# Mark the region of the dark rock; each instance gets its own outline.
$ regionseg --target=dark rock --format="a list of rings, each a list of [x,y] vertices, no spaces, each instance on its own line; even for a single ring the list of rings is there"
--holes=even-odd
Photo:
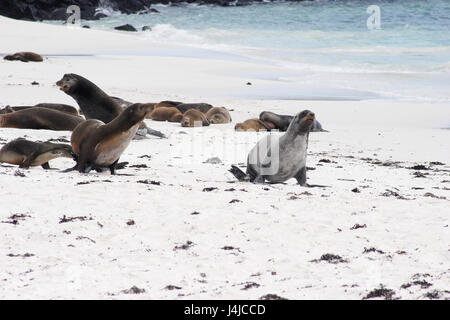
[[[131,25],[130,24],[126,24],[124,25],[118,26],[114,28],[116,30],[132,32],[137,32],[137,29]]]
[[[46,20],[66,20],[70,16],[66,12],[68,7],[72,5],[76,5],[80,7],[81,19],[99,19],[106,16],[102,13],[96,13],[96,9],[102,6],[99,0],[2,0],[0,7],[0,15],[6,16],[11,18],[18,19],[35,21]],[[152,0],[109,0],[109,4],[113,10],[119,11],[123,13],[129,14],[149,11]]]
[[[152,28],[149,26],[143,26],[142,29],[142,31],[152,31]]]

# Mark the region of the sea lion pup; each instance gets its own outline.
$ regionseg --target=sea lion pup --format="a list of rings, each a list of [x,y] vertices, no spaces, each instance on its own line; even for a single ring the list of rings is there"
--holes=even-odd
[[[262,121],[259,119],[253,118],[255,119],[249,119],[241,123],[237,123],[235,126],[235,130],[238,131],[270,131],[276,127],[271,123],[266,122]]]
[[[61,131],[72,131],[79,124],[85,121],[83,118],[55,110],[44,108],[31,107],[26,109],[5,114],[0,114],[0,127],[16,128],[21,129],[43,129]]]
[[[73,154],[71,146],[67,144],[59,144],[48,142],[33,142],[22,138],[18,138],[5,144],[0,151],[0,162],[4,162],[17,165],[21,168],[28,168],[31,166],[41,166],[45,169],[50,169],[49,162],[51,160],[60,157],[72,158]]]
[[[41,55],[31,52],[19,52],[11,55],[8,55],[4,57],[4,60],[14,61],[31,62],[41,62],[43,61],[43,57]]]
[[[142,104],[134,104],[124,110],[120,115],[110,122],[106,124],[99,120],[93,119],[87,120],[76,127],[71,136],[71,143],[73,151],[76,156],[77,165],[73,168],[83,173],[87,173],[92,169],[109,168],[112,175],[115,173],[116,166],[121,155],[130,143],[139,127],[140,123],[151,109],[147,106]]]
[[[160,107],[158,108],[153,110],[150,115],[150,119],[157,121],[182,122],[181,121],[183,115],[177,108],[173,107]]]
[[[162,101],[156,104],[155,105],[155,109],[162,107],[176,107],[178,105],[182,104],[182,102],[172,101]]]
[[[78,109],[72,106],[64,104],[50,103],[40,103],[33,106],[8,106],[0,110],[0,114],[23,110],[35,107],[40,108],[44,108],[51,109],[78,116],[79,116],[79,114]]]
[[[183,114],[187,111],[193,109],[197,110],[203,113],[205,113],[209,111],[209,110],[213,108],[213,106],[209,104],[205,103],[184,103],[176,105],[176,108],[182,112]]]
[[[60,89],[61,90],[73,98],[78,104],[86,119],[96,119],[108,124],[121,113],[123,109],[119,103],[90,81],[83,77],[75,74],[65,74],[62,79],[56,82]],[[142,122],[139,135],[151,134],[162,138],[166,136],[160,132],[149,128]]]
[[[231,117],[228,111],[225,107],[213,107],[206,113],[206,117],[211,124],[219,124],[228,123],[232,121]]]
[[[294,117],[285,134],[278,138],[268,135],[260,140],[254,148],[250,151],[247,161],[247,169],[246,173],[234,165],[229,171],[240,181],[248,180],[255,183],[262,183],[266,180],[272,183],[281,183],[295,177],[301,186],[306,186],[306,158],[309,133],[313,125],[315,118],[314,113],[308,110],[304,110]]]
[[[181,126],[186,127],[192,127],[209,126],[209,122],[206,117],[205,114],[195,109],[190,109],[185,112],[181,120]]]
[[[273,123],[275,126],[275,128],[283,132],[286,131],[289,126],[290,123],[294,117],[295,116],[287,115],[280,115],[273,112],[268,111],[264,111],[259,116],[260,120]],[[329,131],[323,129],[321,124],[316,120],[315,119],[311,132],[327,132]]]

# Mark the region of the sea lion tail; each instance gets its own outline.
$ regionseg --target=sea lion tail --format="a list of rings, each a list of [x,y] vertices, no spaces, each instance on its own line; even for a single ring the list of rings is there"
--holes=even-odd
[[[147,127],[147,132],[149,135],[153,135],[158,137],[161,138],[167,138],[166,135],[165,135],[161,132]]]
[[[237,166],[233,165],[232,164],[231,169],[227,170],[234,175],[239,181],[248,181],[249,179],[248,175],[239,168]]]

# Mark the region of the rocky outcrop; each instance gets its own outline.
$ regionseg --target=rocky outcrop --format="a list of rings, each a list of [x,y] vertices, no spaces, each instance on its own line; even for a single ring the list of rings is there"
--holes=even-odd
[[[222,6],[240,6],[262,1],[263,0],[0,0],[0,15],[16,19],[40,21],[41,20],[67,20],[70,14],[67,13],[67,8],[72,5],[80,6],[82,19],[93,20],[107,16],[96,9],[100,8],[107,8],[127,14],[151,12],[156,12],[158,11],[149,7],[155,3],[167,4],[178,6],[188,3],[208,4]]]
[[[89,20],[97,19],[106,16],[96,11],[97,8],[106,7],[128,14],[149,10],[152,0],[1,0],[0,5],[0,15],[16,19],[37,21],[44,20],[65,20],[71,15],[67,13],[67,8],[72,5],[76,5],[80,7],[81,18]]]

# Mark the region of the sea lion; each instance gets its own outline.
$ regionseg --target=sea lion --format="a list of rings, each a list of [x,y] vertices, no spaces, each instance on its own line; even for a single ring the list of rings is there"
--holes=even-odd
[[[60,157],[72,158],[73,154],[71,146],[67,144],[63,144],[47,142],[37,142],[29,141],[23,138],[19,138],[5,144],[0,151],[0,162],[4,162],[17,165],[21,168],[28,168],[31,166],[41,166],[45,169],[50,169],[49,162],[51,160]]]
[[[71,131],[79,124],[85,121],[83,118],[55,110],[44,108],[33,107],[5,114],[0,114],[0,127],[16,128],[21,129],[43,129],[61,131]]]
[[[266,122],[262,121],[259,119],[253,118],[255,119],[249,119],[241,123],[237,123],[235,126],[235,130],[238,131],[270,131],[276,127],[271,123]]]
[[[0,114],[3,114],[12,113],[16,111],[10,106],[8,105],[4,107],[5,108],[0,109]]]
[[[283,115],[277,114],[273,112],[268,111],[264,111],[259,115],[260,120],[273,123],[275,126],[275,128],[283,132],[286,131],[289,126],[290,123],[294,117],[295,116],[287,115]],[[316,120],[315,119],[311,132],[327,132],[329,131],[323,129],[321,124]]]
[[[242,181],[249,180],[256,183],[262,183],[266,180],[272,183],[281,183],[295,177],[301,186],[306,186],[306,159],[309,133],[312,128],[315,118],[314,113],[308,110],[304,110],[295,116],[291,122],[285,134],[278,138],[272,135],[268,135],[260,140],[254,148],[250,151],[247,161],[247,172],[245,173],[235,165],[229,170],[238,180]]]
[[[118,97],[111,96],[111,98],[117,102],[122,108],[126,108],[133,104],[134,103],[125,100]]]
[[[121,113],[123,109],[119,103],[93,83],[85,78],[75,74],[65,74],[62,79],[56,82],[56,85],[60,87],[61,90],[73,98],[78,104],[86,119],[96,119],[108,124]],[[140,125],[139,135],[145,135],[146,133],[163,138],[165,135],[160,132],[147,127],[143,121]]]
[[[184,127],[192,127],[209,126],[209,122],[206,117],[205,114],[196,109],[190,109],[185,112],[181,120],[181,125]]]
[[[11,55],[6,55],[4,58],[4,60],[14,61],[31,62],[41,62],[43,61],[43,57],[41,55],[31,52],[19,52]]]
[[[118,117],[106,124],[100,120],[92,119],[87,120],[76,127],[71,136],[71,143],[73,151],[76,156],[77,165],[73,168],[81,172],[87,173],[92,169],[109,168],[112,175],[115,173],[116,166],[121,155],[135,135],[139,127],[140,123],[150,111],[150,107],[139,103],[132,105],[121,112]]]
[[[231,117],[228,110],[224,107],[214,107],[207,111],[206,116],[206,117],[211,124],[219,124],[228,123],[232,121]]]
[[[178,105],[182,104],[182,102],[172,101],[162,101],[156,104],[155,105],[155,109],[162,107],[176,107]]]
[[[35,107],[40,108],[46,108],[55,110],[59,111],[78,116],[79,114],[78,109],[72,106],[64,104],[48,103],[40,103],[33,106],[7,106],[4,108],[0,110],[0,114],[9,113],[11,112],[23,110]]]
[[[150,119],[157,121],[159,121],[180,122],[183,117],[183,115],[177,108],[173,107],[159,107],[151,112],[150,117]]]
[[[180,110],[183,114],[187,111],[193,109],[197,110],[203,113],[205,113],[209,111],[209,110],[213,108],[213,106],[209,104],[205,103],[184,103],[176,105],[176,108]]]
[[[115,97],[111,96],[111,98],[118,102],[120,106],[124,109],[132,105],[134,103],[125,100],[118,97]],[[148,105],[152,107],[153,110],[154,108],[157,103],[145,103],[143,104]],[[147,118],[150,118],[150,113],[148,113],[147,116]]]

